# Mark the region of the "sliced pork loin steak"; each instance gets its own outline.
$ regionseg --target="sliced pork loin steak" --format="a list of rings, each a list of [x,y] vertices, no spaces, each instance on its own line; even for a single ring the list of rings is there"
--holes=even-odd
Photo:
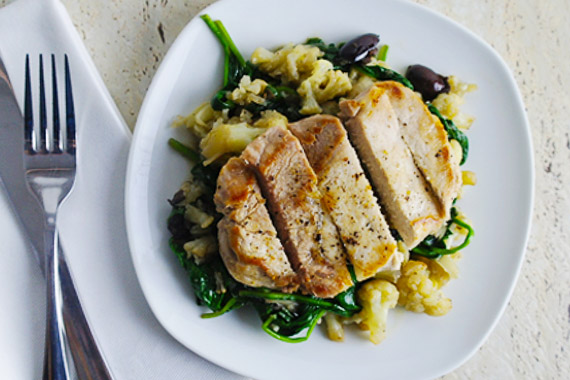
[[[345,100],[340,103],[341,115],[349,132],[350,137],[380,196],[380,202],[385,210],[391,226],[397,230],[406,245],[411,249],[421,242],[426,236],[437,231],[445,220],[445,214],[438,200],[432,192],[429,184],[416,166],[411,152],[403,138],[396,114],[393,109],[388,95],[383,88],[373,84],[370,90],[366,91],[353,100]]]
[[[397,82],[391,81],[377,83],[373,91],[378,94],[387,93],[398,120],[403,139],[409,147],[417,167],[419,168],[430,185],[432,190],[439,200],[447,218],[453,202],[461,190],[462,182],[462,177],[459,163],[462,157],[453,157],[453,150],[448,139],[448,135],[438,117],[432,114],[417,93]]]
[[[317,186],[317,178],[298,140],[285,127],[277,126],[268,130],[247,146],[241,157],[255,169],[260,184],[267,199],[270,211],[289,258],[294,268],[300,276],[305,291],[316,296],[326,298],[334,296],[350,287],[353,283],[347,267],[345,254],[335,226],[328,213],[324,211],[320,193]]]
[[[357,279],[361,281],[369,278],[380,271],[399,269],[403,256],[396,248],[396,243],[382,214],[369,182],[364,173],[355,151],[348,140],[345,129],[337,117],[325,115],[315,115],[290,125],[289,129],[299,140],[318,179],[318,188],[323,197],[323,203],[339,232],[350,261],[354,268]]]
[[[264,287],[286,291],[295,291],[298,287],[298,277],[292,268],[286,255],[266,208],[264,199],[253,172],[241,158],[231,158],[222,169],[218,178],[216,192],[214,197],[218,211],[224,215],[223,219],[218,223],[218,237],[221,256],[230,274],[239,282],[254,287]]]

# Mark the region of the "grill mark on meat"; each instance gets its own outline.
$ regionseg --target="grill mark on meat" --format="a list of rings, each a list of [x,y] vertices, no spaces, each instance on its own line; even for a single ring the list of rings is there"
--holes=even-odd
[[[299,142],[290,132],[282,127],[272,127],[247,146],[241,157],[254,169],[264,195],[267,200],[269,211],[289,259],[293,267],[300,277],[303,291],[324,298],[331,297],[347,289],[352,283],[346,264],[346,259],[338,241],[337,231],[329,216],[321,207],[321,196],[316,186],[317,178],[310,166]]]
[[[408,247],[413,248],[429,234],[435,232],[442,224],[444,220],[438,201],[431,192],[421,172],[416,166],[411,153],[401,136],[397,118],[387,94],[373,86],[353,100],[347,100],[340,103],[342,117],[348,130],[350,139],[357,149],[356,150],[378,194],[390,225],[396,229]],[[395,96],[403,95],[400,89],[395,89]]]
[[[402,138],[410,149],[414,162],[425,178],[430,190],[435,194],[442,214],[449,219],[449,211],[453,201],[457,196],[461,187],[461,172],[459,166],[459,159],[452,158],[452,149],[448,139],[448,135],[439,119],[429,111],[421,98],[411,90],[394,81],[387,81],[374,84],[374,89],[380,93],[385,92],[389,95],[391,105],[399,121]]]
[[[306,155],[318,178],[318,187],[322,194],[322,200],[324,207],[334,222],[359,281],[365,280],[381,270],[398,269],[402,256],[396,249],[396,243],[390,233],[368,180],[364,174],[356,153],[350,144],[343,126],[337,117],[325,115],[316,115],[289,125],[289,128],[301,143]]]
[[[214,197],[217,208],[224,216],[218,224],[218,239],[220,247],[220,254],[228,271],[237,281],[253,287],[265,287],[277,289],[287,292],[295,291],[299,285],[298,279],[290,264],[270,218],[254,174],[246,165],[244,161],[238,158],[231,158],[222,169],[218,178],[217,190]]]

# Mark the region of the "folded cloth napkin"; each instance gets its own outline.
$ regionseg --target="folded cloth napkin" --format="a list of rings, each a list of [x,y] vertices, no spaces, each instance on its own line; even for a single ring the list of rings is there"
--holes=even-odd
[[[0,52],[19,100],[23,99],[25,54],[29,53],[36,66],[39,53],[54,53],[61,61],[65,52],[70,58],[76,106],[78,139],[78,167],[75,190],[62,206],[59,217],[61,240],[88,319],[115,379],[236,379],[240,377],[202,359],[176,342],[156,321],[143,296],[132,265],[127,243],[124,219],[124,179],[131,136],[62,4],[56,0],[20,0],[0,9]],[[44,281],[39,268],[11,211],[5,194],[0,190],[0,333],[0,379],[39,379],[42,373],[45,306]]]

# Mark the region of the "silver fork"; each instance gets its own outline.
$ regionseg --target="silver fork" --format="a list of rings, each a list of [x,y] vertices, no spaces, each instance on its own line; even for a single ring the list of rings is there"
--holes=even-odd
[[[48,125],[43,60],[42,54],[39,59],[39,126],[34,130],[29,56],[26,56],[26,66],[24,142],[24,161],[26,178],[29,188],[43,207],[45,218],[44,226],[45,268],[47,291],[46,329],[43,380],[62,380],[71,378],[67,352],[67,341],[70,346],[78,377],[82,379],[111,379],[110,375],[95,343],[84,315],[78,302],[63,251],[60,249],[56,223],[59,206],[71,190],[75,179],[76,155],[75,115],[68,58],[65,55],[65,129],[61,130],[55,56],[51,54],[52,99],[53,103],[51,129]],[[71,302],[64,307],[64,302],[74,297],[75,302]]]

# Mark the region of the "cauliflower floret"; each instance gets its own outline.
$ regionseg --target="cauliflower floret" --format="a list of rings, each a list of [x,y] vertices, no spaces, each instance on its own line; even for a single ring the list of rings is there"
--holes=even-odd
[[[251,56],[251,62],[259,67],[263,71],[274,77],[280,78],[287,83],[298,84],[310,74],[313,68],[313,63],[324,54],[319,48],[312,46],[300,44],[296,45],[288,44],[274,52],[261,47],[256,49]]]
[[[327,330],[327,334],[330,339],[334,341],[339,341],[339,342],[344,340],[344,328],[340,317],[333,313],[329,312],[325,314],[324,318],[326,325]]]
[[[300,113],[306,115],[320,113],[322,110],[319,103],[323,103],[336,97],[345,95],[352,89],[352,85],[347,73],[337,70],[333,70],[333,66],[331,62],[327,60],[318,60],[313,63],[313,68],[310,76],[301,83],[297,90],[302,99],[302,106]]]
[[[199,106],[190,114],[184,117],[179,116],[173,123],[173,127],[185,126],[199,138],[203,138],[209,133],[212,128],[214,121],[225,116],[222,111],[217,111],[212,108],[209,102],[205,102]]]
[[[442,270],[448,274],[451,279],[456,279],[459,277],[459,273],[458,262],[461,258],[461,252],[457,252],[457,253],[449,255],[444,255],[437,259],[432,260],[435,264],[440,266]]]
[[[464,104],[464,95],[469,92],[476,90],[477,86],[474,84],[468,84],[460,81],[457,77],[452,75],[447,79],[450,86],[450,90],[449,93],[443,93],[437,96],[432,103],[440,112],[443,116],[449,119],[452,119],[457,127],[463,130],[468,130],[474,120],[474,118],[460,111],[460,106]]]
[[[203,164],[208,165],[225,154],[232,153],[238,154],[242,152],[248,144],[265,131],[265,128],[255,128],[244,122],[240,122],[235,124],[224,123],[216,124],[208,134],[200,143],[201,154],[206,158]]]
[[[213,216],[207,213],[193,205],[187,204],[185,210],[185,218],[192,223],[198,225],[203,229],[209,227],[215,220]]]
[[[401,275],[396,284],[399,291],[399,295],[398,304],[404,307],[408,310],[416,312],[424,312],[429,315],[436,316],[445,315],[452,307],[451,299],[445,297],[443,293],[440,289],[449,279],[449,274],[442,270],[436,270],[434,267],[430,268],[426,262],[415,260],[410,260],[403,266]]]
[[[288,124],[288,120],[285,116],[278,112],[273,110],[261,111],[261,118],[256,121],[252,126],[256,128],[261,128],[268,129],[275,126],[281,126],[287,128]]]
[[[238,87],[233,90],[232,92],[228,93],[227,98],[231,100],[240,105],[246,105],[251,103],[262,104],[265,102],[265,99],[261,96],[264,92],[268,84],[264,80],[258,79],[251,81],[251,79],[248,75],[244,75],[241,79]]]
[[[185,204],[193,203],[201,196],[206,193],[206,191],[200,181],[195,181],[191,178],[182,184],[180,189],[182,190],[185,198]]]
[[[364,283],[357,293],[359,301],[363,308],[356,319],[360,319],[359,326],[362,330],[370,331],[370,341],[377,345],[384,340],[386,336],[386,329],[388,310],[394,308],[398,301],[398,291],[396,286],[387,281],[378,279],[374,279]]]
[[[187,252],[188,257],[193,256],[198,264],[203,262],[218,251],[217,240],[214,234],[208,236],[204,236],[188,242],[184,244],[183,249]]]

